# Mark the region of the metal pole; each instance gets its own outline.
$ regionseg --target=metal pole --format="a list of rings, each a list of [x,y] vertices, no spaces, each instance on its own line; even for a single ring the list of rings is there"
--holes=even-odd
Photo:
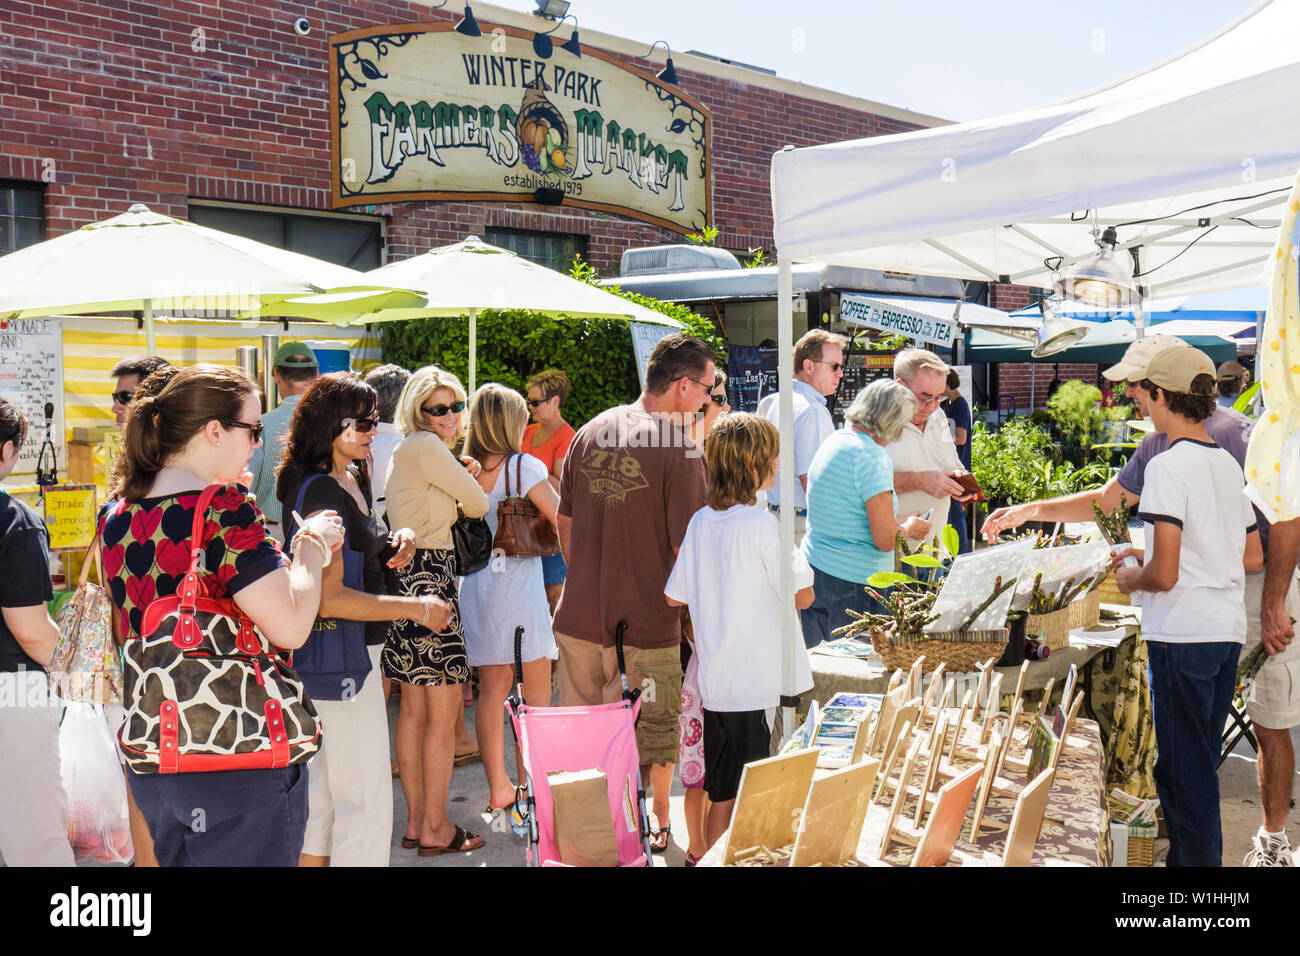
[[[258,348],[254,346],[238,346],[235,351],[237,364],[252,383],[256,384],[258,380]]]
[[[143,303],[143,318],[146,337],[146,354],[153,356],[157,355],[156,348],[156,343],[155,328],[152,304],[152,299],[145,299]]]
[[[780,468],[779,491],[781,506],[779,516],[781,569],[780,576],[782,671],[782,696],[788,699],[795,694],[796,653],[804,650],[796,647],[798,628],[792,558],[794,549],[794,488],[795,478],[793,437],[793,338],[792,327],[793,305],[792,270],[789,259],[780,255],[778,249],[778,310],[779,458],[785,467]],[[794,706],[783,706],[781,710],[783,734],[790,735],[796,728],[796,715]]]
[[[469,315],[469,323],[468,332],[469,336],[468,347],[468,387],[470,396],[476,391],[476,368],[477,362],[476,347],[477,309],[471,309]]]
[[[262,339],[263,362],[261,386],[264,412],[276,407],[278,403],[278,396],[273,371],[273,360],[279,346],[279,336],[274,334],[263,334]]]

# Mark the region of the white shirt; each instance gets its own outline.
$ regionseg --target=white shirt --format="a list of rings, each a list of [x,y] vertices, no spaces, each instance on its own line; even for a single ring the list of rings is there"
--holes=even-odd
[[[1216,445],[1181,438],[1151,459],[1146,468],[1138,518],[1144,519],[1148,556],[1154,540],[1154,524],[1164,520],[1182,528],[1177,583],[1170,591],[1143,594],[1142,635],[1146,640],[1176,643],[1231,642],[1244,643],[1246,631],[1243,557],[1248,531],[1257,525],[1254,513],[1244,492],[1242,471],[1230,453]]]
[[[885,450],[893,463],[895,474],[907,472],[936,471],[947,473],[965,470],[959,459],[945,413],[938,406],[927,419],[924,431],[910,421],[904,425],[903,433],[899,440],[886,446]],[[933,544],[947,522],[950,497],[937,498],[920,490],[899,493],[897,497],[897,514],[900,518],[934,509],[930,516],[931,532],[926,541]],[[909,546],[913,548],[920,543],[920,539],[909,539]]]
[[[834,432],[834,423],[828,408],[827,399],[808,384],[796,378],[792,384],[794,420],[795,507],[807,508],[806,494],[797,476],[808,474],[812,460],[821,444]],[[779,392],[763,397],[758,406],[757,413],[780,428],[779,405]],[[779,506],[780,468],[778,468],[777,484],[766,492],[768,504]]]
[[[779,705],[782,669],[780,579],[782,563],[778,522],[771,513],[745,505],[735,505],[723,512],[704,506],[691,519],[663,593],[689,607],[699,662],[698,680],[702,707],[717,712],[755,711]],[[797,629],[796,677],[794,692],[800,693],[814,686],[807,652]],[[797,550],[784,560],[793,560],[796,590],[813,585],[813,571]]]
[[[395,424],[382,421],[378,426],[371,445],[371,487],[375,513],[383,518],[386,512],[386,494],[387,472],[393,453],[403,437]]]

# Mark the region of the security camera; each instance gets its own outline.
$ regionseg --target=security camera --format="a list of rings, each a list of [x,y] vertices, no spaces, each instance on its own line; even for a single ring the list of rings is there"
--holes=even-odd
[[[311,22],[305,17],[297,17],[293,23],[293,29],[298,35],[304,37],[310,34],[312,27]]]

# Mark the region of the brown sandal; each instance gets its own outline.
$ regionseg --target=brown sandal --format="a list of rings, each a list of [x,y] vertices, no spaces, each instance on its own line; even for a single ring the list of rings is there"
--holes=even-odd
[[[455,826],[455,832],[451,841],[446,846],[427,846],[422,843],[418,844],[418,855],[422,857],[429,856],[436,856],[446,853],[454,853],[469,852],[483,847],[485,843],[482,838],[459,826]]]

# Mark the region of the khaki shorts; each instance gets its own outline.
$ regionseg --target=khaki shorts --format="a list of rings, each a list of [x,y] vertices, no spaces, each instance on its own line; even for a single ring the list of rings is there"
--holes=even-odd
[[[1300,637],[1296,637],[1282,653],[1270,657],[1255,677],[1254,689],[1246,707],[1247,714],[1253,722],[1265,728],[1282,730],[1300,725]],[[1259,644],[1261,631],[1260,614],[1263,582],[1266,575],[1262,572],[1245,574],[1245,603],[1247,618],[1246,640],[1241,653],[1242,660]],[[1300,606],[1296,583],[1293,578],[1287,596],[1286,605],[1288,611],[1294,618]]]
[[[671,764],[677,761],[679,752],[678,727],[681,705],[682,672],[679,646],[649,650],[625,646],[624,655],[629,689],[641,688],[641,708],[636,730],[640,764]],[[555,636],[559,654],[557,677],[560,706],[591,706],[619,701],[622,691],[615,648],[603,646],[556,632]]]

